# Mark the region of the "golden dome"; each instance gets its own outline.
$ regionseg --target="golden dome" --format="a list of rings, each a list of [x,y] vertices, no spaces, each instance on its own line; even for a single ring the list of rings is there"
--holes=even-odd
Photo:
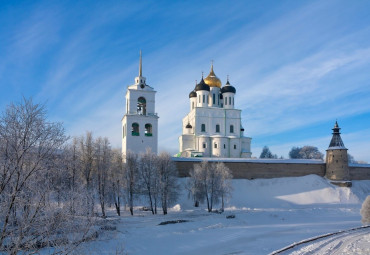
[[[221,81],[215,74],[213,70],[213,64],[212,64],[210,73],[209,74],[204,80],[204,81],[208,86],[212,87],[216,87],[221,88]]]

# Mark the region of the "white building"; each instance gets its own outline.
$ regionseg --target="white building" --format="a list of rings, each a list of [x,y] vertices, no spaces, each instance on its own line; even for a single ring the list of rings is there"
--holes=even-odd
[[[156,91],[150,86],[146,84],[146,78],[142,76],[142,57],[140,51],[139,76],[135,78],[135,84],[128,86],[126,94],[126,112],[122,120],[122,152],[124,156],[129,150],[136,153],[145,152],[147,148],[151,148],[152,152],[156,154],[158,145],[158,118],[159,118],[155,112],[155,95]]]
[[[221,81],[213,72],[213,63],[209,74],[206,78],[201,80],[189,94],[190,106],[190,112],[183,118],[182,125],[182,134],[179,138],[180,152],[180,157],[211,157],[234,158],[251,158],[251,137],[244,137],[244,129],[241,122],[241,110],[234,108],[236,89],[230,85],[229,80],[221,89]]]

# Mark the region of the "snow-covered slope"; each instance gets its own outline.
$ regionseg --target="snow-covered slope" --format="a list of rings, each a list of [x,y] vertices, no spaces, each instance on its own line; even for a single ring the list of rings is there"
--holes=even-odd
[[[222,214],[207,213],[203,204],[200,208],[194,208],[185,191],[181,195],[177,205],[170,211],[169,215],[152,215],[148,212],[136,211],[133,217],[126,214],[118,220],[117,231],[106,232],[96,241],[87,243],[81,247],[81,252],[91,254],[114,254],[123,247],[128,254],[267,254],[295,242],[315,236],[350,228],[361,226],[360,206],[362,202],[370,192],[370,181],[354,181],[352,188],[336,187],[325,179],[315,175],[301,177],[246,180],[233,180],[233,194],[227,203],[227,210]],[[164,225],[158,225],[164,221],[180,219],[188,221],[183,223]],[[226,215],[235,214],[235,219],[226,219]],[[187,179],[180,179],[181,184],[185,183]],[[115,216],[110,219],[119,219]]]

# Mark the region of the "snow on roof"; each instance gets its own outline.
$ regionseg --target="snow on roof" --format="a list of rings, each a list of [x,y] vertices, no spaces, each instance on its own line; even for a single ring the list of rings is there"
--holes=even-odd
[[[296,164],[324,164],[324,160],[310,159],[258,159],[236,158],[209,158],[205,157],[197,158],[173,157],[172,160],[175,161],[181,161],[200,162],[206,160],[210,162],[236,162],[240,163],[244,162],[253,163],[275,163]]]

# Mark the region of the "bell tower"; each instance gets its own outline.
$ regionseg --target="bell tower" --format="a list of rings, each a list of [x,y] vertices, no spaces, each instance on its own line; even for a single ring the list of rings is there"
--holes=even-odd
[[[122,119],[122,151],[124,158],[128,151],[138,153],[145,152],[147,148],[150,148],[153,153],[157,154],[158,140],[158,116],[155,110],[155,97],[156,91],[146,83],[146,78],[142,76],[142,55],[140,50],[139,71],[139,75],[135,79],[135,84],[128,86],[126,93],[126,109],[125,114]]]
[[[329,146],[327,150],[326,157],[326,177],[332,181],[332,183],[341,186],[351,187],[351,183],[349,173],[348,159],[347,148],[345,147],[340,135],[340,129],[338,124],[336,120],[333,130],[333,135]]]

